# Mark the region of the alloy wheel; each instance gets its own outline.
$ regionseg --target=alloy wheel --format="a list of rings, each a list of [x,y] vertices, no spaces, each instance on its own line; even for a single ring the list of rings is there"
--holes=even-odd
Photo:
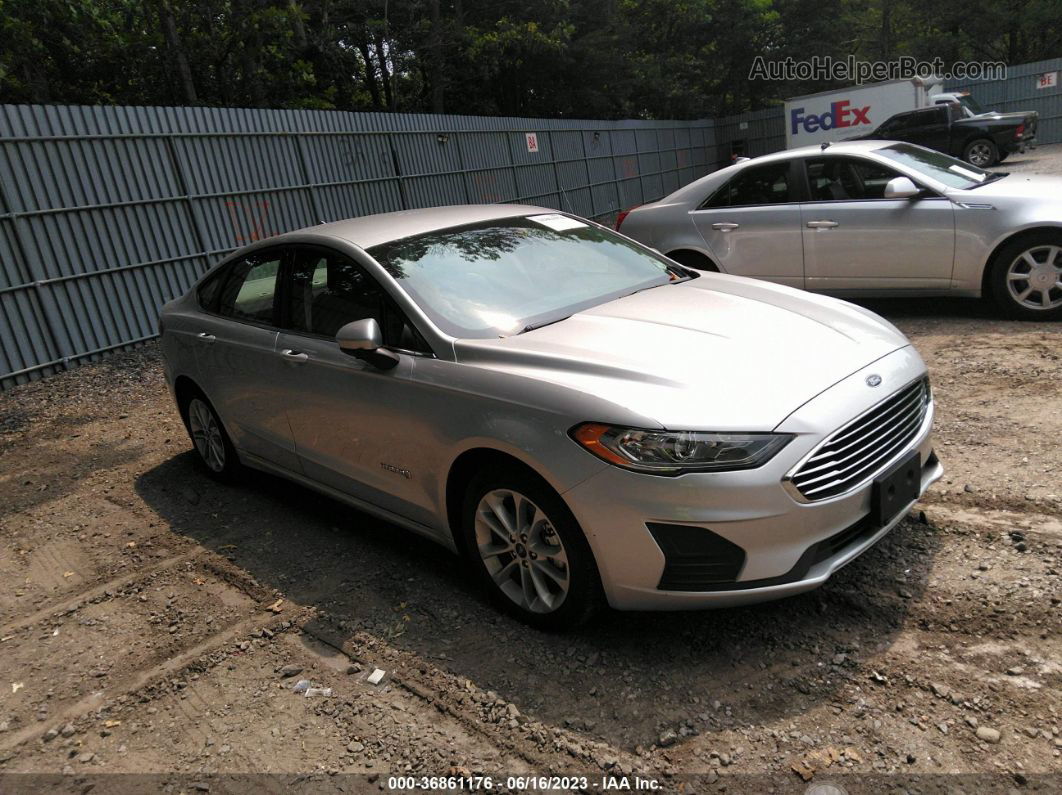
[[[979,167],[986,167],[991,165],[992,161],[992,154],[991,147],[986,143],[973,143],[968,151],[968,161],[972,164]]]
[[[1020,254],[1009,266],[1006,276],[1007,289],[1012,299],[1024,308],[1040,311],[1054,309],[1062,305],[1062,247],[1055,245],[1041,245],[1029,249]]]
[[[226,459],[225,446],[220,427],[210,407],[203,401],[198,398],[194,398],[189,402],[188,415],[190,433],[197,451],[203,461],[212,472],[219,473],[224,470]]]
[[[557,610],[567,597],[571,585],[567,553],[562,540],[548,517],[532,500],[510,489],[495,489],[484,495],[477,506],[474,528],[478,552],[487,572],[501,592],[521,608],[533,613],[544,614]]]

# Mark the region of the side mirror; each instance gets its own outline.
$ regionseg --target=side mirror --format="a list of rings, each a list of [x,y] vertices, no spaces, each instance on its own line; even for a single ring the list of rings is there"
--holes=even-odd
[[[391,351],[384,348],[382,333],[378,323],[374,318],[367,318],[348,323],[341,327],[336,335],[336,341],[340,349],[345,353],[367,362],[377,368],[383,370],[393,369],[399,363],[399,357]]]
[[[884,191],[884,199],[908,199],[920,196],[922,192],[909,178],[901,176],[891,179],[886,185]]]

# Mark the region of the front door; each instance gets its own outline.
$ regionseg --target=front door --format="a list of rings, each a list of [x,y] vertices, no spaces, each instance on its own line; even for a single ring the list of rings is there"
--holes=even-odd
[[[690,214],[694,223],[724,273],[759,278],[799,288],[804,286],[804,270],[800,208],[794,189],[792,160],[785,160],[767,164],[746,166]]]
[[[902,174],[866,158],[825,155],[805,160],[811,200],[801,205],[804,247],[806,288],[812,290],[946,289],[950,285],[954,254],[954,212],[951,202],[944,197],[928,194],[920,198],[893,200],[883,198],[886,182]]]
[[[275,356],[287,371],[284,381],[288,388],[287,415],[303,472],[313,480],[421,523],[431,521],[418,468],[419,424],[411,407],[415,361],[426,347],[379,284],[358,263],[331,249],[307,247],[296,249],[286,288],[285,329],[279,334]],[[399,352],[400,361],[394,369],[384,371],[339,350],[334,334],[346,323],[367,318],[376,318],[383,332],[385,345]]]

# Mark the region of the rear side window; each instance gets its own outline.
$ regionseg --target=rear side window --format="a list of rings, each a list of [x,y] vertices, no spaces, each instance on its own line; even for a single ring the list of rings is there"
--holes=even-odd
[[[212,313],[216,311],[216,306],[221,287],[227,274],[227,269],[223,269],[204,281],[199,287],[197,291],[197,300],[201,308]]]
[[[275,251],[261,254],[253,254],[230,265],[215,307],[217,313],[234,319],[277,326],[274,307],[278,277],[282,260],[282,253]]]
[[[714,194],[702,205],[701,209],[741,206],[783,204],[793,202],[790,184],[790,162],[783,161],[744,169]]]

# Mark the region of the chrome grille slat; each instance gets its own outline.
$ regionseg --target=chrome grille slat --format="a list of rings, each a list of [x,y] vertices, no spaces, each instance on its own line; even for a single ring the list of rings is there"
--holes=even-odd
[[[830,436],[791,478],[792,484],[808,501],[822,500],[847,492],[873,475],[915,437],[924,420],[929,404],[928,380],[923,378],[891,396]]]
[[[887,428],[883,429],[881,434],[873,434],[873,438],[855,450],[843,456],[831,455],[831,460],[814,467],[804,467],[799,474],[802,479],[828,468],[836,468],[843,464],[864,453],[873,446],[880,446],[879,441],[884,437],[903,433],[912,423],[920,424],[921,418],[915,414],[899,416],[892,421]]]
[[[891,405],[888,411],[882,413],[871,421],[860,422],[859,427],[830,440],[821,448],[823,453],[826,449],[837,450],[838,445],[857,434],[862,434],[860,438],[866,437],[868,433],[873,433],[875,425],[899,414],[903,414],[924,398],[919,393],[914,393],[901,401],[897,401],[895,405]],[[845,445],[839,449],[844,449]]]
[[[828,488],[833,484],[854,483],[859,483],[877,467],[889,460],[891,456],[900,450],[908,440],[901,437],[891,442],[889,446],[880,450],[874,457],[863,462],[861,467],[842,478],[836,479],[830,484],[822,485],[815,488],[808,488],[808,484],[804,485],[803,492],[806,496],[810,497]]]

